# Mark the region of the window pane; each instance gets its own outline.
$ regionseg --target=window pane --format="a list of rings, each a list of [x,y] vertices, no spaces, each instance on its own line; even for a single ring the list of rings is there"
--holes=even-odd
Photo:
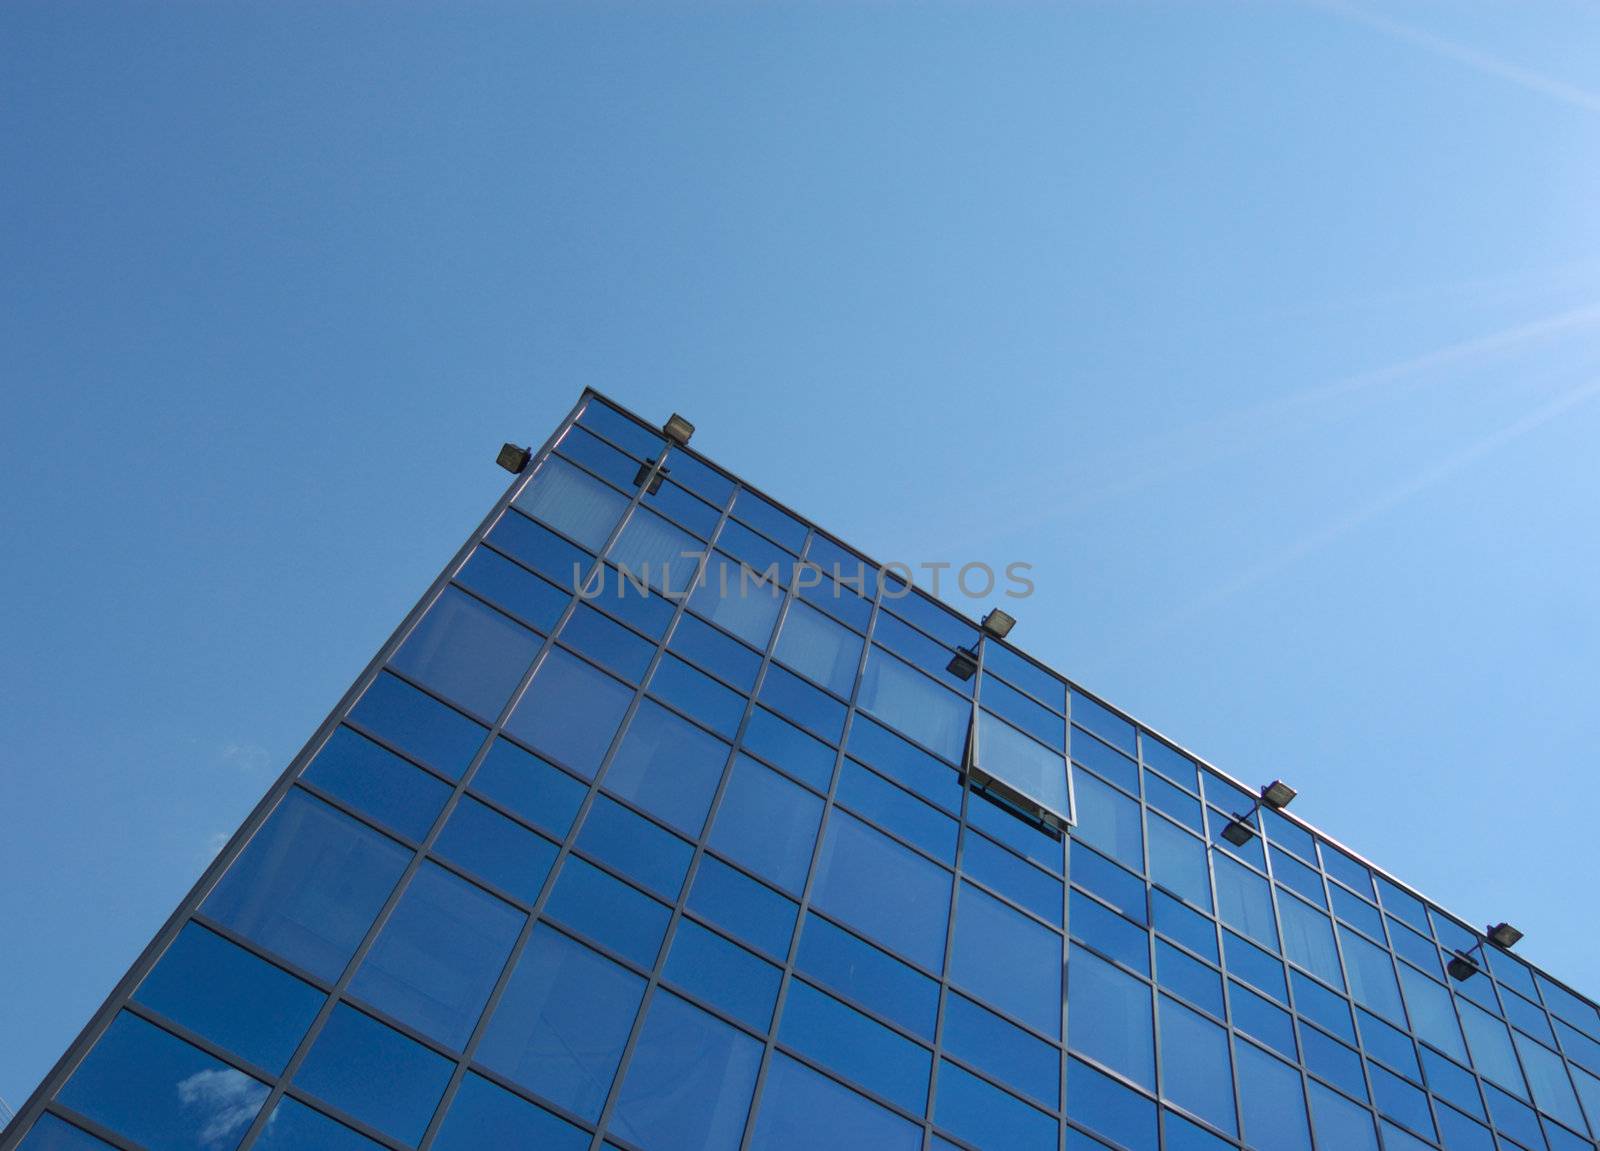
[[[545,576],[564,591],[577,589],[593,563],[594,557],[527,516],[508,508],[486,537],[487,542]]]
[[[552,929],[538,925],[520,959],[476,1055],[484,1065],[586,1119],[597,1119],[617,1066],[643,992],[645,981]]]
[[[962,868],[963,872],[1058,927],[1062,925],[1063,907],[1063,889],[1060,881],[980,835],[969,832],[962,849]]]
[[[754,646],[763,650],[772,633],[783,599],[781,588],[774,582],[758,578],[758,573],[714,550],[709,555],[700,583],[690,595],[689,604],[692,610]]]
[[[237,1145],[269,1094],[267,1086],[138,1017],[125,1012],[118,1014],[57,1096],[59,1101],[106,1127],[155,1151],[201,1148],[207,1151],[229,1151]]]
[[[538,576],[494,551],[480,546],[455,575],[455,582],[468,588],[539,630],[547,631],[555,625],[571,597],[571,582],[558,586]]]
[[[698,838],[729,753],[729,746],[651,700],[642,701],[602,782],[606,790],[636,804],[687,834]]]
[[[758,693],[762,702],[795,722],[805,729],[832,743],[837,743],[842,733],[845,715],[844,705],[780,666],[769,665]]]
[[[984,772],[1063,819],[1070,815],[1066,761],[1063,757],[996,718],[986,710],[981,710],[977,762]]]
[[[885,611],[879,614],[873,629],[873,641],[899,655],[943,684],[970,697],[973,693],[975,679],[969,678],[964,680],[948,670],[953,653],[950,648],[937,642]]]
[[[747,701],[745,697],[681,660],[669,655],[663,657],[650,679],[649,688],[653,694],[730,740],[736,735]]]
[[[801,781],[820,791],[826,790],[832,777],[836,756],[834,749],[762,707],[752,708],[741,742],[746,749]]]
[[[1341,1151],[1378,1151],[1371,1113],[1314,1081],[1310,1085],[1311,1112],[1319,1147],[1337,1148]]]
[[[1093,776],[1080,772],[1075,774],[1075,787],[1078,823],[1073,837],[1095,846],[1141,874],[1144,868],[1139,804]],[[1210,907],[1208,898],[1204,906]]]
[[[424,838],[451,791],[446,784],[343,725],[336,730],[305,771],[302,778],[390,828],[416,841]]]
[[[541,637],[457,588],[447,587],[390,661],[392,666],[428,687],[485,718],[496,718],[532,663],[541,645]]]
[[[780,969],[756,957],[753,953],[688,919],[680,919],[663,973],[665,979],[764,1033],[770,1025],[780,981]]]
[[[1297,1058],[1294,1030],[1289,1013],[1235,982],[1229,988],[1232,1006],[1232,1018],[1235,1028],[1263,1042],[1288,1058]]]
[[[954,862],[958,826],[957,822],[915,796],[851,760],[846,760],[842,767],[836,794],[837,802],[948,863]]]
[[[938,972],[942,967],[951,875],[843,812],[835,812],[829,821],[813,884],[812,900],[818,908],[833,915],[927,968]]]
[[[1289,960],[1305,968],[1328,983],[1339,985],[1342,981],[1332,925],[1326,916],[1292,897],[1280,896],[1279,903],[1286,955]]]
[[[690,614],[685,614],[678,621],[669,645],[670,650],[746,692],[753,690],[762,658],[756,652]]]
[[[611,1131],[660,1151],[731,1151],[739,1146],[763,1045],[663,990],[653,997],[612,1116]]]
[[[351,983],[351,992],[441,1043],[459,1050],[470,1036],[526,919],[523,913],[432,863],[422,864]]]
[[[805,604],[797,602],[790,605],[773,655],[789,667],[840,696],[849,696],[859,663],[862,640],[852,631]]]
[[[1162,1059],[1162,1095],[1166,1098],[1229,1134],[1237,1131],[1227,1037],[1222,1028],[1169,998],[1160,998],[1160,1028]]]
[[[1148,820],[1151,879],[1195,905],[1208,911],[1212,907],[1210,882],[1204,843],[1165,820],[1152,815]],[[1119,810],[1125,813],[1126,807],[1118,798]]]
[[[795,969],[932,1042],[939,994],[937,983],[903,963],[817,915],[808,915],[802,934]]]
[[[578,847],[667,900],[675,901],[693,854],[691,845],[602,795],[592,805],[576,842]]]
[[[1063,937],[1024,916],[968,883],[962,883],[951,950],[951,979],[990,1004],[1050,1037],[1059,1038],[1061,1025]]]
[[[590,938],[643,967],[652,967],[671,918],[670,908],[580,858],[569,855],[545,908],[546,917]]]
[[[1515,1045],[1521,1059],[1536,1104],[1540,1110],[1575,1128],[1584,1129],[1584,1121],[1565,1068],[1559,1056],[1519,1033],[1513,1032]]]
[[[869,655],[858,698],[858,705],[937,754],[954,763],[963,763],[971,712],[971,703],[876,647]]]
[[[364,726],[406,754],[454,779],[459,778],[483,742],[487,732],[481,725],[392,675],[380,673],[350,712],[350,719]]]
[[[1061,1077],[1060,1057],[1057,1049],[963,996],[954,994],[947,997],[942,1042],[946,1052],[974,1066],[1052,1109],[1059,1103]]]
[[[656,458],[665,445],[658,435],[606,404],[597,397],[590,397],[576,423],[643,460]]]
[[[743,754],[737,758],[719,806],[708,844],[731,860],[791,891],[799,892],[809,870],[823,805],[822,800]]]
[[[536,900],[557,854],[557,845],[470,797],[463,797],[434,844],[433,854],[451,861],[504,891],[530,904]]]
[[[1244,1135],[1247,1145],[1262,1151],[1311,1151],[1303,1086],[1298,1071],[1247,1043],[1236,1044]]]
[[[254,1151],[382,1151],[382,1145],[362,1135],[292,1097],[285,1096],[280,1099],[253,1147]]]
[[[1154,925],[1157,931],[1180,943],[1214,963],[1220,963],[1216,927],[1213,922],[1159,891],[1151,891],[1151,897]]]
[[[925,1104],[932,1053],[803,982],[794,980],[789,987],[777,1036],[785,1044],[907,1110],[920,1113]]]
[[[776,958],[786,958],[798,911],[794,902],[710,856],[702,857],[687,904],[688,908],[747,943]]]
[[[633,694],[629,687],[563,650],[551,650],[506,724],[506,731],[587,778],[592,778],[615,734]]]
[[[1070,748],[1072,759],[1079,764],[1115,783],[1130,792],[1137,792],[1139,785],[1139,772],[1133,760],[1090,734],[1074,727]]]
[[[675,598],[687,594],[694,586],[705,545],[664,518],[640,507],[634,512],[607,556],[621,573],[642,585]]]
[[[640,682],[654,654],[654,645],[647,640],[588,605],[579,605],[563,626],[559,637],[562,643],[607,669],[634,683]]]
[[[1387,952],[1350,931],[1341,925],[1338,930],[1339,940],[1345,957],[1352,998],[1358,1003],[1400,1026],[1404,1026],[1405,1020],[1392,960]]]
[[[117,1151],[113,1147],[71,1124],[50,1113],[43,1113],[19,1147],[19,1151]]]
[[[472,779],[472,790],[508,809],[525,820],[558,837],[564,837],[580,807],[587,789],[582,783],[506,740],[496,740]]]
[[[1224,1016],[1222,980],[1216,971],[1159,938],[1156,942],[1156,969],[1159,985],[1220,1018]]]
[[[281,1072],[314,1019],[324,999],[321,991],[192,922],[187,924],[134,994],[134,1000],[163,1014],[248,1061],[271,1072]]]
[[[417,1145],[450,1079],[453,1063],[345,1003],[337,1005],[296,1074],[294,1083],[357,1119],[402,1142]]]
[[[1154,1151],[1156,1144],[1156,1109],[1152,1102],[1080,1060],[1069,1059],[1067,1091],[1067,1114],[1070,1119],[1139,1151]]]
[[[1198,793],[1198,777],[1196,765],[1191,759],[1146,733],[1140,742],[1145,763],[1190,792]]]
[[[1003,1148],[1007,1151],[1051,1151],[1057,1146],[1058,1126],[1056,1120],[1010,1096],[950,1062],[941,1060],[935,1115],[936,1122],[957,1136],[983,1147]]]
[[[556,529],[591,551],[599,550],[627,507],[628,500],[619,492],[564,460],[550,457],[543,462],[514,502],[515,507]]]
[[[393,889],[412,852],[298,789],[292,789],[220,880],[202,906],[203,913],[329,982],[338,977]]]
[[[752,491],[746,489],[739,491],[730,514],[797,554],[804,545],[808,530],[804,524]]]
[[[1348,1092],[1361,1097],[1366,1095],[1365,1076],[1361,1059],[1355,1051],[1328,1037],[1312,1027],[1302,1026],[1301,1033],[1306,1065],[1310,1072],[1325,1079]]]
[[[1151,993],[1147,985],[1088,952],[1074,948],[1068,968],[1068,1042],[1071,1049],[1085,1055],[1150,1089],[1155,1087]],[[1071,1104],[1071,1088],[1069,1084],[1069,1109]]]
[[[1229,971],[1280,1002],[1287,1003],[1287,989],[1283,965],[1276,958],[1231,932],[1224,931],[1225,965]]]
[[[1091,698],[1078,692],[1073,692],[1070,697],[1071,719],[1075,722],[1131,756],[1137,754],[1134,726]]]
[[[984,662],[986,673],[999,676],[1013,686],[1029,694],[1058,712],[1064,711],[1066,702],[1066,685],[1052,674],[1001,644],[990,639],[985,641]]]
[[[1278,945],[1270,888],[1265,878],[1258,875],[1226,856],[1217,855],[1214,862],[1219,918],[1225,923],[1271,950],[1277,951]]]
[[[1450,996],[1445,987],[1403,964],[1399,968],[1406,1003],[1409,1008],[1412,1027],[1419,1037],[1460,1061],[1465,1061],[1467,1056]]]
[[[590,1141],[589,1133],[470,1072],[463,1079],[450,1109],[432,1146],[435,1151],[482,1151],[486,1148],[537,1148],[541,1151],[586,1151]]]
[[[881,1151],[918,1151],[922,1142],[922,1129],[786,1056],[775,1051],[764,1085],[762,1099],[751,1143],[752,1151],[815,1151],[819,1148],[863,1147]]]
[[[1072,938],[1123,964],[1144,974],[1149,975],[1149,935],[1144,928],[1127,920],[1079,892],[1074,892],[1071,897],[1071,906],[1069,918]]]

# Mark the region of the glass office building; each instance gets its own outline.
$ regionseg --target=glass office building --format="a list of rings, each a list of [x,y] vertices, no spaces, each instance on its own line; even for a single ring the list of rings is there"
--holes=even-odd
[[[1,1139],[5,1151],[341,1151],[535,1148],[637,1151],[813,1151],[827,1148],[1184,1151],[1570,1151],[1600,1134],[1600,1017],[1594,1005],[1245,788],[916,590],[640,420],[587,392],[252,815]]]

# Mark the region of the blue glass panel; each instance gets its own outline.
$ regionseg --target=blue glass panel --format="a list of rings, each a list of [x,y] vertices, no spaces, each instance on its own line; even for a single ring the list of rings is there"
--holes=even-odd
[[[1415,1079],[1422,1078],[1412,1038],[1405,1032],[1391,1026],[1367,1012],[1357,1009],[1358,1023],[1363,1045],[1369,1057],[1379,1060],[1400,1073]]]
[[[1078,823],[1073,836],[1102,850],[1135,871],[1143,872],[1144,866],[1140,808],[1137,802],[1094,777],[1083,773],[1076,773],[1074,778]]]
[[[950,874],[845,813],[836,811],[829,820],[813,883],[813,904],[934,972],[941,969],[949,910]]]
[[[1381,1067],[1370,1065],[1369,1071],[1374,1102],[1380,1113],[1432,1138],[1435,1133],[1426,1094]]]
[[[1443,978],[1443,969],[1439,953],[1435,944],[1431,941],[1390,918],[1388,922],[1389,938],[1396,955],[1413,963],[1437,978]]]
[[[649,688],[652,693],[728,739],[736,735],[747,701],[744,696],[673,656],[663,657],[650,679]]]
[[[1434,1094],[1479,1118],[1484,1118],[1485,1114],[1477,1083],[1472,1073],[1424,1046],[1421,1050],[1421,1058],[1428,1087]]]
[[[1223,1028],[1166,996],[1159,996],[1159,1015],[1162,1058],[1162,1096],[1224,1131],[1235,1134],[1237,1128],[1227,1036]]]
[[[760,573],[714,550],[709,554],[699,585],[691,594],[688,602],[691,609],[755,647],[764,649],[775,625],[783,599],[782,591],[775,582],[760,577]]]
[[[551,456],[542,463],[512,505],[554,528],[591,551],[599,549],[628,506],[628,499],[619,492],[566,461]]]
[[[984,654],[985,675],[995,675],[1047,705],[1056,712],[1064,711],[1066,700],[1066,685],[1054,675],[1001,644],[991,639],[985,639]]]
[[[866,631],[871,615],[871,597],[875,592],[875,580],[865,561],[817,533],[812,538],[807,554],[809,572],[802,568],[794,583],[800,596],[859,631]]]
[[[270,1072],[281,1072],[314,1019],[325,997],[319,990],[194,923],[188,923],[135,992],[134,1000],[163,1014],[244,1059]]]
[[[1071,883],[1093,893],[1137,922],[1147,923],[1146,888],[1143,879],[1074,841],[1069,867]],[[1171,902],[1157,892],[1157,901]],[[1215,952],[1214,931],[1212,927],[1213,942],[1209,950]]]
[[[1556,1020],[1555,1026],[1562,1049],[1568,1058],[1580,1062],[1591,1069],[1600,1069],[1600,1045],[1560,1020]]]
[[[68,1107],[153,1151],[228,1151],[237,1145],[269,1094],[267,1086],[138,1017],[125,1012],[117,1015],[56,1097]]]
[[[731,511],[732,515],[798,555],[804,545],[809,530],[806,525],[750,489],[739,491]]]
[[[861,637],[820,612],[802,603],[792,603],[785,617],[774,653],[785,665],[840,696],[848,696],[856,676],[862,645]]]
[[[1070,697],[1071,717],[1073,721],[1131,756],[1137,754],[1134,724],[1114,713],[1093,699],[1075,690]]]
[[[1059,714],[1049,710],[1004,682],[985,673],[979,689],[979,697],[984,707],[1053,749],[1065,748],[1066,722]],[[999,650],[994,644],[985,650]]]
[[[1505,1017],[1514,1027],[1551,1047],[1557,1042],[1548,1018],[1543,1010],[1502,986],[1500,998]]]
[[[1191,759],[1146,733],[1142,740],[1142,755],[1146,764],[1189,791],[1198,794],[1199,788],[1197,767]]]
[[[985,709],[978,714],[979,728],[975,762],[989,775],[1046,810],[1064,819],[1070,814],[1066,761],[1058,751],[1051,750],[998,718]]]
[[[880,574],[883,606],[905,621],[950,647],[964,646],[971,647],[979,643],[980,635],[977,627],[886,568]]]
[[[973,694],[975,678],[963,679],[948,669],[953,653],[950,648],[937,642],[885,611],[879,615],[874,627],[873,635],[874,641],[901,656],[945,685],[968,696]]]
[[[1144,974],[1149,975],[1149,937],[1145,929],[1125,919],[1078,892],[1072,894],[1069,921],[1071,938],[1092,947],[1103,954]]]
[[[663,973],[665,979],[764,1033],[770,1025],[781,976],[779,969],[756,957],[753,953],[688,919],[680,919]]]
[[[971,717],[971,703],[879,648],[873,648],[868,657],[858,696],[858,706],[935,753],[954,763],[963,761]]]
[[[591,938],[645,968],[652,967],[672,915],[669,908],[576,856],[569,856],[543,912],[547,917]]]
[[[1326,907],[1327,899],[1321,874],[1274,845],[1269,852],[1273,875],[1281,883],[1307,898],[1320,907]]]
[[[1366,867],[1327,843],[1320,844],[1323,866],[1328,875],[1368,899],[1374,898],[1371,875]]]
[[[345,726],[337,729],[302,775],[304,779],[395,831],[416,840],[423,839],[450,793],[449,786]]]
[[[958,774],[947,765],[859,713],[852,722],[848,746],[850,754],[880,773],[906,787],[952,815],[959,815],[962,788]]]
[[[1535,973],[1536,983],[1544,1001],[1552,1013],[1568,1022],[1594,1039],[1600,1040],[1600,1016],[1594,1006],[1582,1000],[1543,975]]]
[[[1545,1117],[1542,1123],[1550,1151],[1593,1151],[1595,1145],[1587,1139],[1578,1136]]]
[[[643,500],[644,505],[655,509],[703,538],[709,538],[715,530],[720,519],[720,512],[679,485],[668,481],[663,483],[653,492],[647,492]]]
[[[1229,931],[1224,931],[1224,945],[1225,965],[1228,971],[1281,1002],[1287,1003],[1287,990],[1283,965],[1276,957],[1270,955]]]
[[[631,688],[563,650],[551,650],[505,726],[509,733],[588,779],[593,777],[620,723],[633,695]]]
[[[1166,1151],[1234,1151],[1234,1145],[1196,1122],[1172,1110],[1162,1109],[1162,1122],[1164,1129],[1164,1144]]]
[[[628,800],[690,836],[699,837],[728,757],[729,746],[653,701],[644,700],[630,722],[602,782],[607,791]]]
[[[578,588],[593,562],[593,556],[572,544],[547,528],[513,509],[507,509],[486,537],[487,542],[549,578],[555,585],[564,590],[574,590]]]
[[[562,643],[633,683],[638,683],[646,672],[654,652],[654,646],[647,640],[588,605],[580,605],[563,626],[559,637]]]
[[[762,1044],[663,990],[653,997],[625,1076],[611,1120],[610,1131],[662,1151],[732,1151],[739,1146],[762,1052]]]
[[[708,842],[718,852],[783,888],[799,893],[809,870],[823,807],[822,800],[745,755],[737,758],[722,797]]]
[[[1516,1050],[1521,1057],[1523,1068],[1532,1091],[1533,1101],[1540,1110],[1568,1125],[1580,1129],[1584,1129],[1584,1120],[1565,1068],[1559,1056],[1518,1032],[1513,1032]]]
[[[582,783],[506,740],[496,740],[472,779],[472,790],[508,809],[525,820],[558,837],[564,837],[579,809],[587,789]]]
[[[794,557],[765,538],[752,532],[736,521],[725,522],[717,541],[719,548],[738,559],[750,572],[749,578],[754,586],[754,578],[759,576],[762,580],[786,586],[791,582],[793,573],[798,565]]]
[[[1298,1071],[1247,1043],[1235,1043],[1242,1123],[1246,1144],[1261,1151],[1311,1151],[1303,1084]]]
[[[1148,769],[1144,773],[1144,793],[1147,804],[1181,822],[1197,834],[1204,834],[1204,823],[1200,801]]]
[[[1311,1113],[1319,1147],[1336,1148],[1340,1151],[1377,1151],[1377,1143],[1371,1113],[1313,1080],[1309,1087]]]
[[[382,1151],[382,1146],[292,1097],[286,1096],[279,1101],[253,1147],[257,1151]]]
[[[941,1060],[934,1120],[953,1134],[986,1151],[1054,1151],[1060,1138],[1057,1121],[950,1062]]]
[[[746,692],[754,688],[761,662],[760,654],[690,614],[685,614],[678,620],[668,649]]]
[[[1484,1095],[1491,1121],[1503,1136],[1515,1140],[1520,1144],[1537,1151],[1546,1145],[1537,1116],[1533,1109],[1487,1082],[1484,1086]]]
[[[537,1147],[542,1151],[586,1151],[590,1141],[589,1133],[475,1074],[469,1073],[464,1078],[432,1146],[435,1151],[481,1151],[485,1148]]]
[[[1270,950],[1277,951],[1278,944],[1270,887],[1266,879],[1225,856],[1217,855],[1214,865],[1219,918],[1226,924]]]
[[[656,640],[661,639],[675,614],[675,602],[665,596],[653,593],[646,585],[637,584],[627,576],[608,565],[603,565],[583,588],[584,598],[610,615]]]
[[[837,744],[842,733],[845,714],[844,705],[826,695],[800,678],[778,666],[769,666],[759,692],[760,701],[817,736]]]
[[[968,826],[981,831],[989,837],[1049,869],[1054,875],[1062,874],[1066,836],[1034,822],[1031,818],[1019,817],[1015,810],[1000,799],[975,790],[967,814]]]
[[[1291,896],[1284,895],[1278,900],[1286,956],[1292,962],[1306,969],[1328,983],[1337,986],[1342,984],[1339,956],[1334,940],[1333,928],[1327,916]]]
[[[1382,917],[1375,907],[1334,884],[1329,890],[1333,909],[1338,918],[1380,941],[1384,939]]]
[[[1365,1098],[1366,1090],[1362,1061],[1354,1050],[1328,1037],[1314,1028],[1302,1026],[1301,1036],[1306,1066],[1313,1074],[1318,1075],[1353,1095]]]
[[[1495,1151],[1496,1144],[1488,1129],[1448,1107],[1437,1107],[1436,1114],[1442,1145],[1449,1151]]]
[[[555,447],[557,452],[618,487],[627,490],[636,486],[634,481],[639,469],[639,462],[575,424],[564,432]]]
[[[782,959],[787,955],[798,912],[795,902],[710,856],[702,857],[687,903],[688,908],[747,943],[774,957]]]
[[[1063,937],[1024,916],[968,883],[962,883],[951,949],[951,981],[1049,1037],[1060,1038]]]
[[[1063,913],[1063,889],[1060,881],[979,835],[969,834],[962,848],[962,868],[963,872],[1043,918],[1060,926]]]
[[[1148,819],[1151,879],[1191,903],[1208,911],[1213,907],[1205,844],[1166,820],[1152,814]],[[1118,798],[1118,811],[1126,811]]]
[[[1155,1085],[1151,991],[1147,985],[1088,952],[1073,948],[1068,973],[1068,1047],[1153,1090]],[[1072,1107],[1072,1088],[1069,1083],[1069,1115]]]
[[[586,1119],[596,1120],[616,1070],[644,989],[645,981],[556,931],[539,924],[535,928],[478,1048],[477,1057],[484,1065]]]
[[[1351,1043],[1356,1042],[1349,1004],[1345,999],[1298,972],[1291,972],[1296,1010],[1302,1015]]]
[[[1260,812],[1267,836],[1275,844],[1297,854],[1301,860],[1315,861],[1317,857],[1314,840],[1310,833],[1292,822],[1280,812],[1264,806]]]
[[[664,441],[655,432],[610,406],[597,397],[590,397],[576,423],[642,459],[655,459],[663,449]]]
[[[641,585],[675,598],[685,595],[695,586],[705,545],[664,518],[641,507],[634,512],[606,556],[619,572]]]
[[[753,1151],[814,1151],[818,1148],[870,1147],[877,1151],[918,1151],[922,1143],[922,1129],[786,1056],[775,1051],[765,1079],[761,1103],[750,1146]]]
[[[202,912],[251,940],[329,981],[336,980],[376,917],[411,856],[410,851],[296,788],[290,791],[217,884],[202,906]]]
[[[415,1146],[420,1140],[451,1076],[452,1062],[344,1003],[335,1007],[295,1076],[295,1083],[349,1115],[402,1142]]]
[[[1059,1104],[1061,1073],[1059,1050],[960,995],[951,994],[946,1001],[942,1042],[945,1052],[970,1064],[1052,1109]]]
[[[438,1042],[460,1050],[470,1036],[527,917],[523,913],[429,862],[418,870],[351,983],[351,992]]]
[[[1228,987],[1232,1005],[1232,1020],[1235,1028],[1260,1040],[1291,1060],[1297,1059],[1294,1025],[1290,1014],[1235,982]]]
[[[1380,1122],[1384,1151],[1432,1151],[1433,1145],[1425,1142],[1392,1123],[1385,1120]]]
[[[379,674],[349,714],[351,719],[364,726],[403,752],[454,779],[459,778],[483,742],[486,732],[482,726],[392,675]]]
[[[1080,1060],[1069,1059],[1067,1087],[1067,1116],[1073,1121],[1116,1140],[1123,1146],[1140,1151],[1155,1151],[1157,1118],[1154,1103]]]
[[[1377,886],[1384,907],[1391,914],[1401,919],[1417,930],[1425,934],[1431,933],[1425,905],[1415,896],[1405,891],[1381,875],[1376,877]],[[1530,979],[1528,990],[1533,990]]]
[[[559,850],[555,844],[470,797],[463,797],[434,843],[433,854],[458,865],[506,892],[530,904],[536,900]]]
[[[691,845],[604,796],[599,796],[592,805],[577,838],[577,846],[668,901],[676,900],[693,853]]]
[[[1213,969],[1158,938],[1156,942],[1156,975],[1160,985],[1219,1018],[1225,1017],[1221,976]]]
[[[893,833],[949,863],[954,861],[958,826],[955,820],[871,771],[847,759],[842,767],[835,798],[838,802]]]
[[[918,1113],[924,1108],[932,1053],[803,982],[791,981],[778,1031],[779,1041],[901,1107]]]
[[[1162,893],[1156,890],[1152,895],[1155,928],[1160,933],[1167,936],[1214,963],[1220,962],[1215,926],[1212,922]]]
[[[938,1001],[938,984],[910,967],[815,914],[807,916],[796,959],[796,969],[842,995],[857,1002],[932,1042]]]
[[[1444,986],[1428,978],[1403,963],[1399,969],[1405,1000],[1409,1010],[1411,1025],[1417,1036],[1459,1061],[1466,1061],[1467,1057],[1450,995]]]
[[[536,629],[546,632],[554,626],[571,597],[571,583],[558,586],[538,576],[494,551],[480,546],[455,575],[454,580],[523,620]]]
[[[1404,1026],[1405,1018],[1392,960],[1387,952],[1339,924],[1338,933],[1344,957],[1352,999],[1399,1026]]]
[[[1139,773],[1134,761],[1090,734],[1074,727],[1070,751],[1072,759],[1128,791],[1136,793],[1139,787]]]
[[[116,1151],[110,1145],[52,1114],[44,1112],[19,1146],[19,1151]]]
[[[832,777],[836,754],[833,749],[795,726],[761,707],[751,709],[750,718],[743,735],[742,744],[745,748],[819,791],[827,790]]]

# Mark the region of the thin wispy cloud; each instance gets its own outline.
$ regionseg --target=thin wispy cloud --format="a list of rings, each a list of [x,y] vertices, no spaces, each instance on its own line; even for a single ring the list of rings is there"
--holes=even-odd
[[[1600,93],[1556,79],[1530,68],[1510,62],[1431,32],[1337,0],[1305,0],[1311,6],[1353,20],[1397,40],[1556,100],[1592,112],[1600,112]]]

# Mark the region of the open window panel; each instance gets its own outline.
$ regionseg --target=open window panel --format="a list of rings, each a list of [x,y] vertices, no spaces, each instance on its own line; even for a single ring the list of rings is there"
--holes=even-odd
[[[963,771],[974,788],[1017,816],[1044,829],[1059,839],[1073,821],[1071,785],[1065,758],[982,708],[975,709],[976,721],[969,731]]]

